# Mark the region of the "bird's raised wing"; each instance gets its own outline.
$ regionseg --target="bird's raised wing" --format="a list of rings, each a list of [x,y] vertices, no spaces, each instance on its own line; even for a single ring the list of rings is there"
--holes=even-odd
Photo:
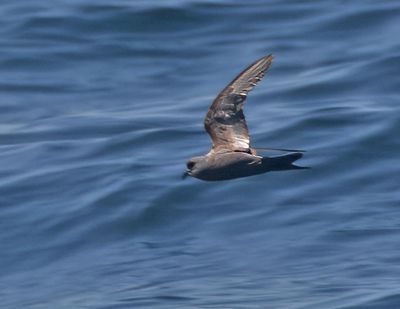
[[[243,105],[247,95],[265,75],[265,73],[271,64],[273,58],[271,54],[256,61],[243,71],[227,86],[219,94],[213,102],[206,115],[204,122],[205,128],[212,140],[213,146],[212,151],[216,152],[237,151],[250,152],[250,139],[248,129],[243,111]]]

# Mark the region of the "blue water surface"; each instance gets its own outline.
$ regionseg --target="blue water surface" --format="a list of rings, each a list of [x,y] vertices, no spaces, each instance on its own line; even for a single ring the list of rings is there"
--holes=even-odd
[[[330,308],[343,309],[400,308],[400,35],[400,1],[356,0],[352,1],[228,0],[149,1],[19,0],[4,2],[0,9],[0,307],[5,308],[276,308],[295,309]],[[208,107],[219,91],[252,61],[273,52],[275,60],[267,76],[248,97],[245,111],[254,146],[307,149],[300,165],[311,166],[312,170],[272,173],[229,181],[208,183],[193,179],[180,180],[187,158],[207,152],[211,144],[202,123]]]

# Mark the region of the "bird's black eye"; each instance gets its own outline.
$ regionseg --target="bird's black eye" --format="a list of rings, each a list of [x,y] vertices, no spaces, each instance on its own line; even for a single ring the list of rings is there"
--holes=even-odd
[[[187,161],[187,165],[186,163],[188,170],[190,170],[194,167],[195,163],[196,162],[190,161],[188,163]]]

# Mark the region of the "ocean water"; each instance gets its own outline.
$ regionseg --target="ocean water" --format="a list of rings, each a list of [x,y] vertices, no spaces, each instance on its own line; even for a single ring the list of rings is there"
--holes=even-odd
[[[0,10],[0,308],[328,308],[345,309],[400,308],[400,35],[400,1],[294,1],[228,0],[148,1],[20,0],[3,2]],[[252,61],[273,52],[275,60],[267,76],[249,95],[245,111],[254,146],[306,149],[305,157],[298,162],[312,170],[278,172],[229,181],[212,183],[180,178],[188,158],[208,151],[211,142],[203,129],[203,119],[209,105],[220,90]]]

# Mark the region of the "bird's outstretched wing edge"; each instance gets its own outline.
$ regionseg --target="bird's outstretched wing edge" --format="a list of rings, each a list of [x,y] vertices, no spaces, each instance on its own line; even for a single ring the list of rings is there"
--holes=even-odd
[[[243,106],[248,94],[264,76],[271,64],[273,59],[273,55],[268,55],[254,62],[244,70],[231,82],[221,91],[211,105],[206,115],[204,122],[205,129],[210,136],[213,144],[212,151],[216,152],[233,151],[238,151],[251,152],[250,143],[250,138],[243,110]]]

